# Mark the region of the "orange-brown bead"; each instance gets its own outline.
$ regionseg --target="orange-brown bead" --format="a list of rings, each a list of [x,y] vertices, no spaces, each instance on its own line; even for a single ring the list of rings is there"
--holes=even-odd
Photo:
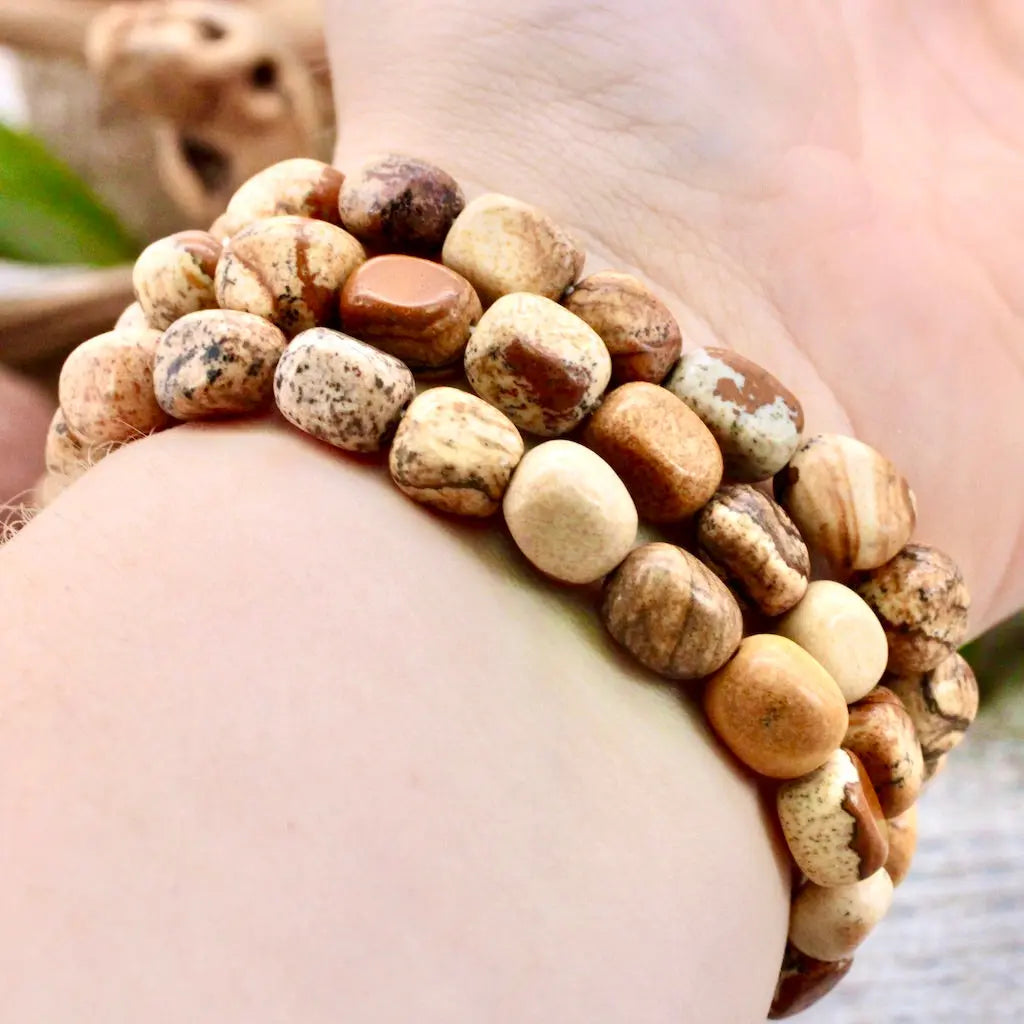
[[[853,958],[848,958],[831,962],[817,960],[802,953],[788,943],[769,1015],[770,1020],[784,1019],[797,1014],[810,1007],[829,993],[847,974],[853,963]]]
[[[888,821],[889,852],[885,867],[894,885],[899,885],[905,878],[909,872],[917,843],[918,829],[918,816],[917,803],[900,815]]]

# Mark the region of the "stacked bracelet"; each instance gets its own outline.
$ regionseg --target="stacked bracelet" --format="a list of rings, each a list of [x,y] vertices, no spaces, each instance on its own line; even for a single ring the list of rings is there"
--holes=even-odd
[[[916,840],[915,798],[976,715],[977,684],[956,649],[965,636],[968,597],[960,572],[943,552],[910,542],[917,512],[912,492],[890,461],[858,439],[824,433],[804,438],[800,401],[768,372],[725,348],[683,352],[679,327],[668,309],[644,283],[629,274],[603,271],[579,280],[585,256],[570,235],[535,207],[495,193],[466,202],[451,176],[422,161],[391,155],[348,177],[314,160],[292,160],[270,167],[242,187],[210,231],[183,232],[150,245],[134,267],[138,303],[126,310],[113,331],[84,343],[68,357],[60,377],[60,404],[46,445],[53,492],[111,448],[184,421],[261,413],[272,403],[298,428],[347,452],[384,452],[395,484],[412,500],[457,517],[503,514],[513,541],[542,574],[571,585],[604,580],[599,612],[611,636],[647,668],[670,680],[701,680],[706,716],[720,739],[744,765],[777,782],[777,813],[796,868],[789,941],[770,1015],[788,1017],[826,993],[849,969],[855,949],[890,906],[893,888],[906,874]],[[666,540],[636,545],[639,519],[663,529]],[[835,579],[812,580],[809,547],[823,557]],[[744,617],[762,629],[744,637]],[[473,392],[456,384],[463,369]]]

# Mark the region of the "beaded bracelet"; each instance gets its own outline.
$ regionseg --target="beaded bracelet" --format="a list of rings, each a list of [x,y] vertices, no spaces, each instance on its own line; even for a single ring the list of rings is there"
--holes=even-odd
[[[150,244],[134,267],[136,298],[111,332],[85,342],[68,357],[60,376],[60,403],[47,440],[48,491],[55,493],[111,448],[183,421],[259,413],[272,403],[296,427],[346,452],[385,452],[393,482],[411,499],[454,516],[488,517],[501,510],[514,543],[542,574],[569,585],[604,581],[599,613],[613,638],[647,668],[670,680],[702,680],[704,707],[714,732],[744,765],[777,782],[777,813],[796,869],[789,938],[770,1017],[793,1015],[827,993],[849,970],[854,950],[886,912],[916,844],[916,797],[972,722],[979,700],[974,676],[956,649],[965,636],[968,595],[957,566],[939,550],[909,542],[917,513],[912,492],[890,461],[857,439],[824,433],[804,438],[801,404],[773,375],[726,348],[683,352],[680,330],[669,310],[643,282],[625,273],[602,271],[579,280],[585,256],[572,237],[536,207],[493,193],[468,203],[452,177],[424,161],[388,155],[348,177],[314,160],[289,160],[264,170],[241,188],[209,232],[186,231]],[[693,551],[664,540],[636,545],[640,517],[677,539],[691,526]],[[823,556],[836,579],[811,580],[809,545]],[[463,369],[473,392],[441,382]],[[744,614],[767,625],[744,638]],[[521,432],[542,439],[527,450]]]

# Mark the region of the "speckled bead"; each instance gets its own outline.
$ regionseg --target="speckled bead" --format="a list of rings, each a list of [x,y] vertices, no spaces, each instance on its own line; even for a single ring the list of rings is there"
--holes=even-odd
[[[46,469],[49,474],[73,479],[79,476],[88,468],[87,453],[80,443],[70,432],[62,409],[58,407],[51,420],[45,441],[44,458]]]
[[[475,396],[451,387],[435,387],[422,393],[412,401],[397,430],[389,453],[389,466],[392,478],[401,491],[414,500],[447,513],[479,517],[489,516],[498,511],[512,474],[524,454],[523,440],[515,426],[501,412]]]
[[[772,1020],[784,1019],[796,1015],[822,999],[846,976],[853,963],[851,958],[830,962],[816,960],[803,954],[789,943],[787,947],[768,1018]]]
[[[510,293],[531,292],[556,301],[575,282],[584,264],[585,254],[576,241],[539,209],[511,197],[492,193],[483,195],[469,203],[452,225],[443,246],[442,257],[444,263],[470,281],[485,306]]]
[[[789,939],[791,943],[806,955],[819,960],[833,962],[848,959],[888,911],[893,897],[893,884],[884,868],[863,880],[847,885],[828,888],[807,884],[795,896],[791,910]]]
[[[390,154],[369,162],[347,178],[339,194],[339,209],[342,223],[348,231],[374,249],[407,252],[435,252],[440,249],[453,222],[465,206],[464,194],[458,184],[450,175],[430,163],[399,154]]]
[[[226,242],[216,275],[216,299],[222,308],[252,313],[271,321],[290,337],[306,329],[336,322],[341,291],[346,279],[366,258],[360,243],[344,230],[327,222],[293,216],[281,216],[254,221]]]
[[[578,584],[590,583],[602,577],[620,563],[635,542],[638,520],[636,509],[624,485],[607,463],[587,448],[572,441],[547,441],[528,452],[519,464],[504,496],[503,511],[512,538],[526,557],[541,571],[563,582]]]
[[[742,638],[742,617],[736,601],[722,582],[688,552],[667,543],[657,542],[643,545],[632,552],[607,582],[601,609],[602,619],[611,636],[643,665],[665,677],[680,680],[701,678],[718,669],[734,653]]]
[[[551,300],[533,294],[520,293],[503,296],[482,315],[465,350],[465,368],[470,384],[481,397],[503,411],[520,429],[546,438],[572,430],[600,401],[611,377],[610,355],[599,337],[587,324]]]
[[[385,255],[371,259],[354,271],[348,279],[341,293],[341,318],[344,331],[401,359],[413,370],[439,368],[461,359],[473,325],[479,320],[483,308],[469,283],[458,274],[438,263],[406,255]]]
[[[737,595],[743,603],[759,609],[768,616],[777,616],[789,610],[805,595],[810,574],[809,553],[796,528],[783,509],[760,491],[750,485],[734,484],[720,488],[697,516],[697,547],[699,556]]]
[[[301,333],[291,342],[279,362],[274,384],[275,396],[279,410],[291,423],[315,437],[344,450],[355,452],[375,452],[386,446],[406,409],[415,395],[415,382],[411,372],[401,361],[347,335],[323,327]]]
[[[843,746],[859,757],[872,784],[886,819],[896,817],[915,803],[923,784],[923,757],[913,721],[897,696],[884,686],[878,686],[864,698],[849,708],[849,724]]]
[[[114,330],[120,330],[125,331],[150,329],[150,325],[140,303],[136,301],[127,306],[119,316],[114,326]]]
[[[915,501],[909,487],[890,461],[869,446],[853,438],[832,434],[818,434],[804,440],[786,467],[776,478],[776,497],[793,518],[808,544],[823,553],[836,573],[847,577],[853,570],[875,569],[893,557],[908,541],[916,521]]]
[[[889,650],[888,670],[900,674],[928,671],[950,656],[965,640],[968,622],[969,594],[958,566],[949,556],[935,548],[918,544],[909,544],[885,564],[859,577],[855,584],[857,591],[881,621],[887,637]]]
[[[898,886],[908,874],[916,847],[918,832],[918,806],[914,804],[901,814],[888,821],[889,853],[884,867],[892,881],[894,886]]]
[[[157,402],[153,389],[153,355],[159,332],[148,330],[111,331],[82,343],[67,358],[60,373],[59,400],[69,432],[80,442],[89,446],[126,443],[168,426],[168,416]]]
[[[847,706],[840,689],[818,662],[794,643],[780,636],[757,634],[744,638],[732,660],[711,677],[705,689],[704,706],[709,722],[724,744],[745,764],[761,775],[783,779],[797,778],[817,769],[839,748],[848,726]]]
[[[809,881],[822,886],[844,885],[868,877],[884,865],[888,852],[887,830],[884,817],[866,772],[856,756],[839,748],[818,768],[803,777],[782,784],[777,791],[777,806],[780,823],[794,861]]]
[[[163,333],[156,347],[153,382],[158,403],[169,415],[180,420],[198,420],[257,412],[268,406],[272,397],[274,370],[287,342],[283,333],[267,321],[252,314],[226,310],[205,310],[182,317]]]
[[[611,355],[613,383],[617,385],[639,380],[660,385],[679,357],[682,343],[680,327],[668,308],[643,281],[629,274],[610,270],[597,272],[580,281],[564,300],[565,307],[585,321],[600,335]]]
[[[979,702],[979,693],[973,670],[960,654],[952,654],[938,666],[928,672],[901,676],[885,675],[883,682],[902,702],[914,723],[925,761],[931,762],[958,746],[977,713]]]
[[[621,477],[632,495],[642,518],[655,522],[677,521],[695,512],[711,497],[721,480],[722,456],[708,429],[689,408],[663,388],[647,382],[631,382],[610,392],[590,420],[584,434],[584,441],[607,461]]]
[[[804,422],[802,407],[794,395],[767,371],[734,352],[721,348],[702,348],[685,353],[664,385],[691,407],[708,426],[722,449],[727,478],[739,482],[754,482],[771,477],[787,463],[798,446]]]
[[[188,313],[217,306],[214,283],[215,273],[221,253],[221,244],[207,232],[191,230],[179,232],[153,242],[140,254],[134,266],[132,277],[135,293],[149,326],[158,330],[164,330],[180,317]]]

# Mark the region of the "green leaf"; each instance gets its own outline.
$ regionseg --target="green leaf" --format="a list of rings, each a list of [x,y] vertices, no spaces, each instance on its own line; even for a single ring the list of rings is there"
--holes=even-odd
[[[46,264],[75,263],[100,266],[127,262],[136,258],[139,248],[114,215],[72,171],[48,152],[37,139],[0,123],[0,259]]]

